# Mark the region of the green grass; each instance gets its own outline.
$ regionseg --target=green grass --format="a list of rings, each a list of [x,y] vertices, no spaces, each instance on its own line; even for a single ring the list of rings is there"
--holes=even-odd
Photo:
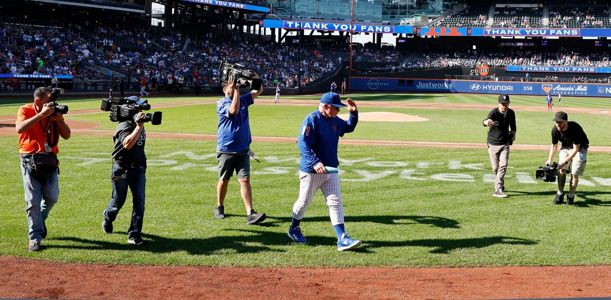
[[[177,265],[269,266],[420,266],[563,265],[611,265],[611,236],[608,226],[611,204],[609,153],[589,153],[588,165],[574,207],[552,205],[554,185],[541,182],[529,183],[519,176],[532,176],[536,167],[546,160],[546,151],[512,151],[506,186],[510,197],[502,200],[491,197],[492,183],[484,180],[490,172],[486,149],[397,148],[370,146],[340,146],[342,189],[348,232],[365,243],[355,253],[340,253],[335,250],[335,238],[322,195],[318,193],[301,226],[311,243],[307,245],[293,245],[286,236],[292,206],[298,195],[298,153],[295,144],[254,143],[252,147],[263,163],[252,162],[254,208],[269,215],[263,226],[246,226],[237,182],[231,182],[226,203],[227,220],[215,220],[212,215],[215,200],[216,166],[213,142],[148,138],[147,151],[150,164],[147,175],[147,200],[144,227],[146,245],[138,249],[125,243],[131,208],[129,197],[115,224],[116,233],[108,235],[101,232],[101,213],[110,198],[110,167],[111,137],[91,137],[76,135],[60,144],[61,153],[60,200],[48,220],[49,236],[44,243],[46,249],[38,253],[26,253],[27,237],[22,185],[16,150],[17,136],[0,138],[0,155],[4,158],[0,172],[3,190],[0,200],[5,206],[0,212],[0,254],[69,262]],[[427,138],[425,132],[431,130],[431,140],[451,140],[453,134],[436,128],[448,125],[461,135],[456,141],[485,141],[485,131],[478,123],[485,115],[486,111],[424,110],[406,112],[430,116],[439,122],[426,126],[416,123],[386,125],[379,127],[363,122],[346,138],[406,139]],[[252,111],[253,135],[296,136],[300,120],[314,107],[254,106]],[[164,109],[164,125],[147,127],[148,132],[167,131],[215,133],[216,121],[212,105]],[[518,113],[519,140],[540,144],[548,144],[551,113]],[[605,120],[589,117],[580,120],[594,145],[608,145],[608,134],[589,127]],[[99,120],[107,128],[113,127],[104,114],[77,116]],[[540,132],[541,140],[529,136]],[[528,129],[539,124],[544,128]],[[16,111],[15,104],[7,106]]]

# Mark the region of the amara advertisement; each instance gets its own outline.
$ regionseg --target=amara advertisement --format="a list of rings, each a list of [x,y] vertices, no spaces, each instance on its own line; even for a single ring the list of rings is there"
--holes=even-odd
[[[549,93],[555,95],[601,97],[611,97],[611,84],[560,83],[534,83],[491,81],[441,80],[402,79],[396,78],[383,78],[353,77],[350,81],[350,86],[351,90],[363,91],[408,92],[442,92],[465,93],[498,94],[504,93],[511,94],[534,95],[545,95]]]

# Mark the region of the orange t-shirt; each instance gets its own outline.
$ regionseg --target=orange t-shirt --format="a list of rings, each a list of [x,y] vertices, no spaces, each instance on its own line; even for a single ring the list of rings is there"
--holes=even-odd
[[[19,154],[32,154],[40,152],[45,152],[45,145],[47,142],[46,126],[49,119],[45,118],[32,126],[31,128],[24,132],[19,134]],[[27,104],[20,107],[17,116],[16,124],[33,117],[37,114],[33,104]],[[57,154],[59,151],[57,145],[51,148],[53,153]]]

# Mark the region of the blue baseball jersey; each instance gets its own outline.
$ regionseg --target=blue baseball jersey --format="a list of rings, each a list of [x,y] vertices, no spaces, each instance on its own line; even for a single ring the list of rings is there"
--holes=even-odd
[[[339,137],[354,130],[358,122],[358,112],[351,112],[347,122],[339,117],[329,118],[325,118],[320,111],[314,111],[306,117],[302,124],[300,132],[298,136],[298,146],[301,155],[300,166],[300,170],[307,173],[315,173],[314,166],[321,161],[325,166],[334,167],[338,167],[339,163],[337,154],[338,148]]]
[[[240,106],[238,111],[234,116],[230,115],[229,110],[231,103],[231,98],[226,97],[217,102],[217,114],[219,121],[217,131],[217,151],[224,152],[243,152],[249,149],[252,140],[250,131],[248,107],[254,103],[251,92],[240,96]]]

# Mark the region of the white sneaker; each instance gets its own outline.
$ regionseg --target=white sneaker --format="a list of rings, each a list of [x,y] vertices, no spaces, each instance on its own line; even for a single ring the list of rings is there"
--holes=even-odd
[[[500,189],[496,189],[494,193],[491,195],[498,198],[507,198],[508,196],[503,190],[499,188]]]

